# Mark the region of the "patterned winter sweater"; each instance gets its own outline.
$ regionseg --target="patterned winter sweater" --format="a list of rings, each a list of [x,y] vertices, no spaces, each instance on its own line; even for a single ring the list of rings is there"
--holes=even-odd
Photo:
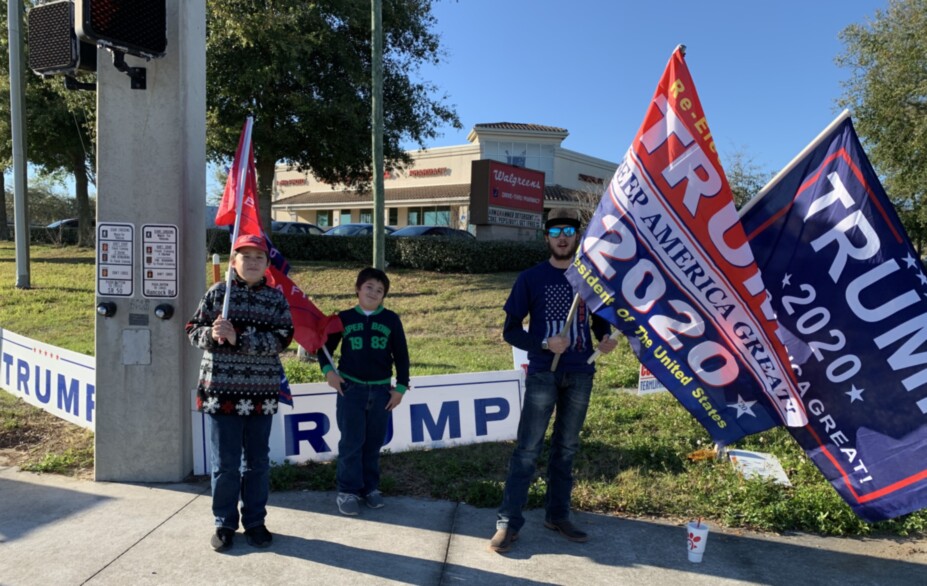
[[[236,331],[236,345],[218,344],[211,336],[213,321],[221,315],[226,287],[224,282],[214,285],[205,295],[193,316],[186,326],[186,332],[193,345],[204,350],[197,390],[197,406],[202,412],[245,416],[254,415],[273,415],[277,410],[282,370],[279,354],[290,344],[293,334],[293,327],[288,303],[281,292],[265,285],[264,281],[252,287],[237,279],[232,284],[228,316]]]

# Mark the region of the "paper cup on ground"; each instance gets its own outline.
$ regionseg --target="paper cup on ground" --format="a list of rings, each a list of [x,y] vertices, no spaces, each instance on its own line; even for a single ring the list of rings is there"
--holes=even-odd
[[[688,558],[690,562],[700,563],[705,550],[709,528],[704,522],[700,522],[692,521],[687,524],[687,546]]]

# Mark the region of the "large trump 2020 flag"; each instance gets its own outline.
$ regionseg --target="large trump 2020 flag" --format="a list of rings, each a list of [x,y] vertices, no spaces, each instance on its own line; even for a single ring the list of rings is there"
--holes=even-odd
[[[665,385],[721,445],[782,424],[803,426],[807,420],[769,302],[761,276],[740,223],[697,92],[686,65],[682,48],[678,48],[670,59],[637,134],[605,192],[583,238],[573,264],[567,272],[568,279],[592,311],[609,320],[627,336],[640,361]]]
[[[927,507],[927,276],[858,140],[848,115],[844,113],[745,207],[741,217],[754,255],[763,271],[780,322],[795,336],[786,343],[795,361],[801,397],[809,418],[808,426],[789,430],[837,491],[861,518],[875,522]]]

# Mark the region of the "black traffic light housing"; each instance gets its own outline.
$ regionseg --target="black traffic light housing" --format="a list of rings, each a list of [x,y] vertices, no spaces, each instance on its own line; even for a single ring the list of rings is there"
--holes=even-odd
[[[43,76],[59,74],[75,75],[79,70],[96,71],[96,46],[79,40],[73,27],[74,17],[74,6],[71,0],[64,0],[36,6],[28,12],[28,41],[29,49],[28,62],[30,69]]]
[[[79,38],[113,50],[150,59],[165,56],[167,43],[166,20],[166,0],[76,0],[75,29]]]
[[[133,89],[146,89],[146,69],[138,67],[129,67],[124,60],[127,53],[148,60],[165,56],[167,47],[166,0],[60,0],[32,7],[28,16],[29,67],[42,76],[65,74],[70,82],[78,70],[96,71],[97,46],[111,50],[115,67],[131,76]],[[87,90],[86,84],[69,85]]]

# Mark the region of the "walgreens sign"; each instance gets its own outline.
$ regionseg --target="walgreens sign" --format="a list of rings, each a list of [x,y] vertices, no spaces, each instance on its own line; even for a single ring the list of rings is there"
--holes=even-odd
[[[543,172],[509,165],[489,160],[472,161],[471,174],[471,222],[475,224],[493,224],[527,228],[540,228],[543,211],[545,176]]]

